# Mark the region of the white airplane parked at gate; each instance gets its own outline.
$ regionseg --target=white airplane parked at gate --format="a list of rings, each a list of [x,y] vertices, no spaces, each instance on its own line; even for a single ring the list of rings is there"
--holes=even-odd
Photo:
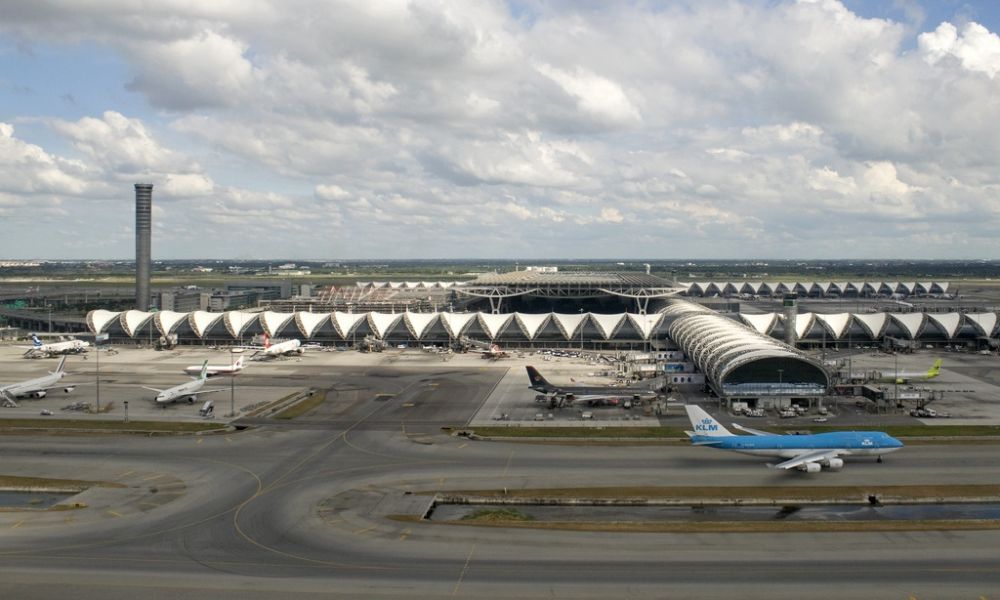
[[[276,344],[272,344],[269,336],[265,333],[263,337],[264,342],[263,346],[247,346],[243,348],[257,351],[250,358],[275,358],[292,354],[301,355],[304,350],[299,339],[292,339],[280,342]]]
[[[25,350],[23,356],[29,357],[41,355],[48,357],[57,355],[76,354],[87,352],[90,345],[87,341],[74,339],[48,343],[43,343],[36,334],[32,334],[31,338],[33,342],[33,346],[17,346]]]
[[[263,336],[264,342],[264,346],[245,346],[244,349],[257,350],[251,357],[253,359],[262,359],[277,358],[282,356],[301,355],[307,350],[315,350],[322,349],[322,346],[318,344],[309,344],[303,345],[299,339],[292,339],[272,344],[269,336],[265,333]]]
[[[202,389],[207,380],[208,362],[207,359],[202,365],[199,376],[194,380],[166,389],[160,389],[144,386],[140,386],[145,389],[157,392],[155,399],[156,404],[164,406],[182,399],[186,399],[189,404],[193,404],[199,395],[224,391],[229,388],[218,388],[207,390]]]
[[[66,374],[64,367],[67,358],[63,356],[55,371],[43,376],[18,383],[0,387],[0,398],[3,402],[3,406],[12,407],[18,407],[14,399],[19,397],[44,398],[49,390],[62,387],[66,393],[72,392],[75,386],[64,386],[59,383]]]
[[[211,377],[219,375],[235,375],[242,371],[245,366],[244,361],[244,357],[240,356],[232,365],[207,365],[207,377]],[[195,365],[185,367],[184,372],[191,376],[196,376],[200,374],[203,366]]]

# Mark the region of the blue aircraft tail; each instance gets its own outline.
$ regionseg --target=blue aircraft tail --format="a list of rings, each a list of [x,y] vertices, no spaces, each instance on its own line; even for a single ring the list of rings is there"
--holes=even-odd
[[[43,343],[35,334],[32,334],[31,337],[34,347],[40,347],[44,344]]]
[[[685,408],[694,431],[685,431],[689,437],[701,436],[708,437],[721,437],[730,436],[734,435],[714,418],[701,408],[695,405],[687,404]]]

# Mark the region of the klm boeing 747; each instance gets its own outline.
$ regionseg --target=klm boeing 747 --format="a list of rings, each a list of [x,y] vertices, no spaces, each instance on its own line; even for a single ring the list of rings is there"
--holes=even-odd
[[[819,472],[825,467],[831,470],[840,470],[843,466],[845,456],[877,456],[880,463],[882,455],[895,451],[903,447],[903,443],[883,432],[871,431],[852,431],[802,435],[774,434],[747,428],[734,423],[734,427],[752,435],[735,435],[728,430],[701,408],[693,405],[684,405],[694,430],[686,432],[694,445],[711,447],[754,455],[787,459],[777,464],[768,464],[771,468],[788,470],[793,468],[811,473]]]

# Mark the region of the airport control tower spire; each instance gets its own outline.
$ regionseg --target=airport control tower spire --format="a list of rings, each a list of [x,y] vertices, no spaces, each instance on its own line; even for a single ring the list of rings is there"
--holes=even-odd
[[[136,266],[136,293],[135,304],[137,310],[144,311],[149,310],[150,292],[151,248],[151,210],[153,183],[135,183],[135,216],[136,220],[135,233],[136,250],[135,254]]]

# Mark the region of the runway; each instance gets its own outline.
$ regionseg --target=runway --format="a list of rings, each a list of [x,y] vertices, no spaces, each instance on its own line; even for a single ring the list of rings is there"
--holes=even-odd
[[[123,483],[124,488],[92,492],[86,509],[53,513],[0,513],[0,593],[3,597],[190,598],[345,597],[345,598],[462,597],[464,598],[803,598],[833,596],[920,598],[988,597],[1000,588],[1000,531],[810,534],[610,534],[456,526],[390,518],[430,501],[421,492],[460,489],[656,485],[879,485],[995,482],[1000,478],[995,445],[913,445],[877,464],[873,461],[850,462],[841,473],[778,473],[766,469],[758,459],[687,446],[595,446],[476,442],[440,433],[436,423],[471,414],[494,385],[498,374],[425,373],[391,378],[397,394],[388,400],[347,388],[380,389],[370,378],[344,385],[345,396],[306,416],[302,427],[292,421],[228,435],[171,438],[8,436],[0,439],[3,474],[86,478]]]

